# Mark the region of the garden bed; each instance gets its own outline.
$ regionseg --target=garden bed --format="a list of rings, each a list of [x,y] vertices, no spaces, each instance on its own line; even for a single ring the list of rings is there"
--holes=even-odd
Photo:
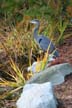
[[[72,74],[67,76],[66,75],[65,82],[63,84],[59,85],[56,87],[55,88],[55,93],[57,97],[58,98],[60,103],[59,108],[72,108]],[[59,47],[60,55],[62,58],[63,56],[65,60],[67,60],[71,65],[72,63],[72,37],[70,37],[70,38],[65,40],[64,43],[64,44]]]
[[[66,75],[65,82],[64,83],[55,87],[55,93],[59,101],[59,108],[72,108],[72,74],[67,76]],[[71,64],[72,64],[72,37],[70,37],[70,38],[65,40],[64,43],[64,44],[59,46],[58,49],[60,53],[60,57],[62,58],[62,57],[68,62]],[[13,99],[9,100],[11,99],[6,99],[0,100],[0,107],[3,108],[16,108],[15,104],[17,99],[17,97],[15,100],[15,96],[14,99]]]

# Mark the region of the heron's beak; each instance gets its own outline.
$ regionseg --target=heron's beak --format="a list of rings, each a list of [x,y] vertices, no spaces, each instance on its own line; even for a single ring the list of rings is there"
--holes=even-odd
[[[29,21],[31,22],[29,23],[36,24],[36,22],[32,20],[33,21]]]

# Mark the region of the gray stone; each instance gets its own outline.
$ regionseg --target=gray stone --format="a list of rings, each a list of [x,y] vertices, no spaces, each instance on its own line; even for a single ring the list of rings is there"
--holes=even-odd
[[[72,74],[72,66],[71,65],[67,63],[62,63],[64,64],[60,64],[49,67],[42,71],[38,73],[34,74],[34,75],[31,79],[27,81],[27,84],[34,83],[41,83],[48,82],[52,82],[53,85],[57,85],[63,83],[64,81],[65,76],[70,74],[71,72]]]

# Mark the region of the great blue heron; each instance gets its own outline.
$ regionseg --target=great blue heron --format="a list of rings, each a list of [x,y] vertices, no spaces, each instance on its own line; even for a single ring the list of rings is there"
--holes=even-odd
[[[50,43],[49,53],[51,53],[56,49],[54,45],[50,40],[49,38],[43,35],[38,35],[38,32],[40,24],[39,20],[35,19],[29,22],[37,25],[36,26],[34,29],[34,38],[39,47],[44,51],[48,51],[47,50]],[[54,52],[54,56],[57,57],[59,56],[59,52],[57,50]]]

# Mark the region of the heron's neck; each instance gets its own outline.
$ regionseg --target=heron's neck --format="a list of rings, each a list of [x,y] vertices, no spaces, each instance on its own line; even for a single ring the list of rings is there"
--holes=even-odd
[[[36,25],[35,29],[34,27],[34,38],[37,38],[38,34],[39,25]]]

